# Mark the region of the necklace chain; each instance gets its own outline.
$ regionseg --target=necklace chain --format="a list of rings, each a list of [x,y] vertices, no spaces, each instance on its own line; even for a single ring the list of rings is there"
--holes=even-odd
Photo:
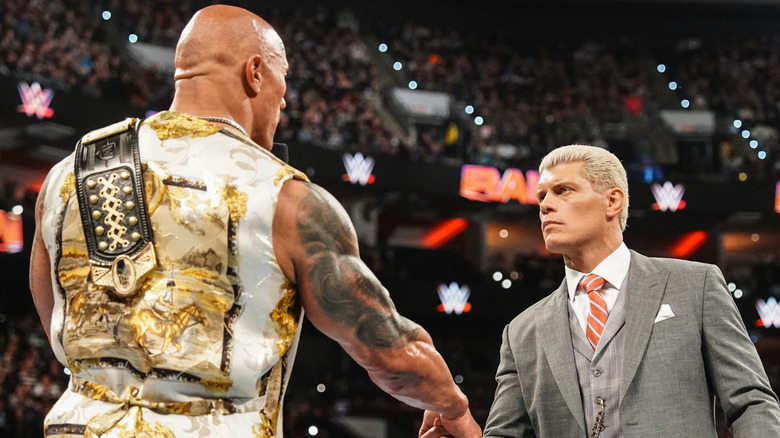
[[[223,123],[231,126],[241,132],[244,136],[249,137],[247,131],[243,127],[233,120],[227,118],[219,117],[213,117],[195,116],[199,118],[207,121]]]

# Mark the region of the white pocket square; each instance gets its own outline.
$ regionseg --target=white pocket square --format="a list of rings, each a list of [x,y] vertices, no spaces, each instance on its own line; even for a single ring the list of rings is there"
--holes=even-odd
[[[671,308],[668,304],[662,304],[656,317],[653,323],[657,323],[673,317],[675,316]]]

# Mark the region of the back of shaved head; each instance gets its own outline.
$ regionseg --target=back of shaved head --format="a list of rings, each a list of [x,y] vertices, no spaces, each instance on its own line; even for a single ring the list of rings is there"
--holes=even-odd
[[[176,48],[175,65],[175,80],[223,71],[243,64],[250,55],[257,53],[266,53],[269,38],[279,39],[277,34],[268,23],[260,17],[244,9],[226,5],[213,5],[198,11],[183,30]]]

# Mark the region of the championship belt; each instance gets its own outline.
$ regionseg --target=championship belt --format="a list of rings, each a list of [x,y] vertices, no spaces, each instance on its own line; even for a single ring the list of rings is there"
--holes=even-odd
[[[123,298],[133,295],[144,276],[155,268],[157,262],[152,237],[152,232],[145,199],[138,143],[138,131],[139,119],[129,118],[124,121],[89,133],[79,141],[76,148],[75,171],[76,188],[80,213],[89,256],[90,270],[93,284],[105,287],[117,297]]]

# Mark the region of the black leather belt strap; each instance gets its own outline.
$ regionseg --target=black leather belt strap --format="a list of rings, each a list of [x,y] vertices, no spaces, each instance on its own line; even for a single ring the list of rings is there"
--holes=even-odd
[[[138,144],[138,133],[139,119],[129,118],[124,121],[87,134],[77,143],[74,173],[80,213],[89,256],[93,284],[108,287],[116,296],[125,297],[133,294],[143,277],[156,266],[151,226],[146,206]]]

